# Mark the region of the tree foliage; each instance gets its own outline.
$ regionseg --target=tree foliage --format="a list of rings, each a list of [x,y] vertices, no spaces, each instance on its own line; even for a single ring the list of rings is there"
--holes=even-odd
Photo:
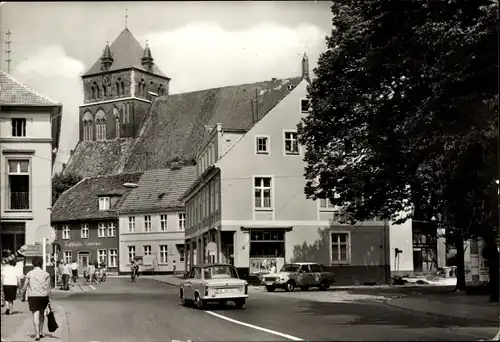
[[[411,217],[423,220],[439,217],[451,240],[460,241],[475,236],[494,236],[498,223],[497,197],[498,123],[498,5],[496,1],[481,0],[475,1],[459,0],[437,1],[340,0],[332,2],[333,30],[327,41],[327,50],[320,56],[315,73],[317,77],[310,86],[311,112],[298,127],[300,142],[306,146],[306,195],[311,198],[329,198],[333,204],[344,207],[350,214],[351,223],[368,219],[375,216],[401,223]]]
[[[58,173],[53,176],[52,182],[52,205],[54,204],[63,192],[75,185],[83,179],[80,176],[72,173],[66,174]]]

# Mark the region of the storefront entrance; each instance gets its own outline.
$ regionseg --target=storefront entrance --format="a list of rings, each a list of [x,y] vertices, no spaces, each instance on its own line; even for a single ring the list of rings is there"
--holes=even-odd
[[[8,250],[12,253],[16,253],[25,243],[25,222],[1,222],[0,244],[2,251]]]
[[[254,230],[250,230],[250,262],[249,273],[251,274],[268,273],[273,265],[275,265],[278,272],[284,264],[285,250],[285,230],[266,230],[256,229]]]
[[[79,252],[78,255],[78,263],[81,268],[85,268],[89,265],[90,259],[90,252]]]

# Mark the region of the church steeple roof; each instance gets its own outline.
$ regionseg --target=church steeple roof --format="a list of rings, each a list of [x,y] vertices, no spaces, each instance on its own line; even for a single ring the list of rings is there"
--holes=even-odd
[[[133,35],[126,27],[109,47],[109,51],[114,60],[109,70],[110,71],[125,69],[133,67],[140,70],[147,71],[159,76],[168,77],[158,68],[157,64],[153,64],[151,70],[146,70],[141,63],[141,60],[145,51],[141,45]],[[88,76],[102,72],[101,67],[101,59],[100,57],[82,77]],[[103,54],[106,53],[107,47]]]

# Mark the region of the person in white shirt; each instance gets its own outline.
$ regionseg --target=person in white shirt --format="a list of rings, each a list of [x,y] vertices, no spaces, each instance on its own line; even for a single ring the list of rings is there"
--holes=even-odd
[[[16,261],[13,257],[7,265],[3,265],[1,274],[4,294],[4,298],[7,303],[7,308],[5,314],[9,316],[12,312],[13,306],[14,300],[15,302],[18,287],[20,287],[21,283],[22,275],[19,270],[16,266]]]
[[[79,267],[78,263],[74,260],[73,260],[71,265],[72,277],[73,284],[76,284],[76,281],[78,277],[78,271]]]
[[[63,266],[62,273],[63,271],[63,290],[65,290],[65,291],[69,290],[69,281],[71,274],[71,269],[69,265],[65,262]]]
[[[276,264],[275,262],[271,262],[271,266],[270,273],[273,274],[277,272]]]

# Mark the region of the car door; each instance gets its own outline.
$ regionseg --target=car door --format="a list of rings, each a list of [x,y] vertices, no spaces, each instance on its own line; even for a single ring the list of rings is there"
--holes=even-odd
[[[312,285],[312,276],[310,272],[309,265],[302,265],[300,269],[300,274],[301,278],[300,285],[303,286],[308,286]]]
[[[200,289],[204,282],[202,280],[202,269],[199,267],[195,267],[194,270],[194,275],[192,281],[191,279],[192,290],[191,288],[192,293],[192,297],[194,300],[194,293],[198,291],[198,293],[202,294],[203,293]]]
[[[191,269],[191,270],[187,280],[184,282],[183,286],[184,290],[184,294],[185,298],[189,300],[193,300],[194,298],[193,286],[193,282],[195,275],[195,271],[196,267],[195,267]]]
[[[322,268],[320,265],[316,264],[311,264],[310,266],[311,276],[311,280],[312,284],[310,285],[319,285],[319,284],[321,281]]]

